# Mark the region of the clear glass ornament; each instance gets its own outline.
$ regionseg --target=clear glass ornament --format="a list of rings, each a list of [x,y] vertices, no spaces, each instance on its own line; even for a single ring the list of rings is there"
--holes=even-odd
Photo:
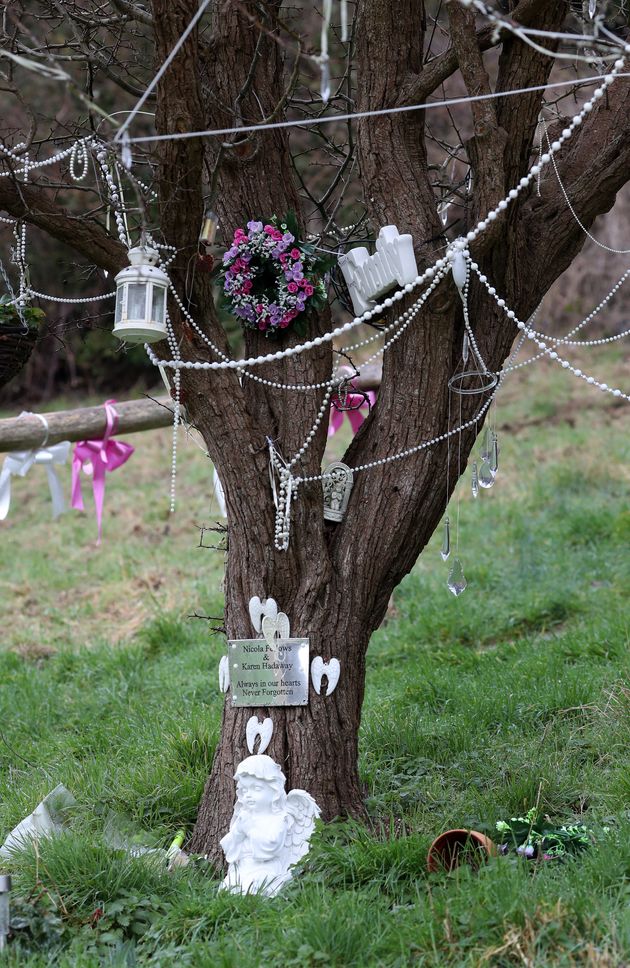
[[[480,454],[482,461],[489,462],[491,454],[492,441],[490,429],[486,426],[483,432]]]
[[[595,15],[597,8],[597,0],[589,0],[589,15],[591,19],[593,19]]]
[[[457,597],[464,591],[467,586],[467,581],[464,574],[462,564],[459,558],[454,558],[448,577],[447,586],[452,593]]]
[[[469,335],[467,330],[465,330],[463,339],[462,352],[462,358],[465,365],[468,361],[469,355]]]
[[[489,464],[484,460],[481,465],[478,475],[478,481],[480,486],[485,489],[491,488],[494,484],[495,480],[495,476],[491,469]]]
[[[491,471],[495,476],[498,471],[499,463],[498,459],[499,455],[498,439],[496,433],[492,432],[491,437],[491,446],[490,457],[488,463]]]
[[[472,464],[471,487],[473,497],[477,499],[479,492],[479,483],[477,463],[475,460]]]
[[[447,517],[444,524],[443,541],[441,551],[440,553],[443,560],[446,561],[450,554],[450,527],[449,518]]]

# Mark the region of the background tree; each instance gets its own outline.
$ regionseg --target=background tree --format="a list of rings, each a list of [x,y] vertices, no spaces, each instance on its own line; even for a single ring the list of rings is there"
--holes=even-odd
[[[274,708],[270,755],[283,766],[290,787],[304,787],[317,799],[325,818],[364,812],[357,763],[359,726],[369,637],[382,621],[391,592],[409,571],[439,522],[458,475],[454,458],[448,475],[445,443],[357,475],[346,518],[339,525],[323,522],[321,484],[302,485],[293,507],[291,541],[287,553],[274,550],[274,511],[269,491],[267,436],[289,457],[301,448],[322,403],[323,391],[308,393],[275,390],[230,371],[182,373],[182,399],[225,486],[228,510],[225,628],[232,639],[250,636],[249,597],[272,595],[290,616],[293,633],[310,637],[312,654],[341,659],[342,677],[332,697],[310,696],[308,707]],[[296,211],[303,232],[314,228],[331,250],[375,233],[386,223],[413,234],[420,271],[443,255],[447,242],[474,226],[528,171],[544,91],[515,96],[475,102],[445,120],[435,112],[418,111],[308,129],[276,129],[219,138],[195,138],[134,145],[134,172],[153,180],[158,202],[144,205],[141,192],[130,194],[128,219],[149,228],[177,251],[169,273],[203,331],[227,354],[231,346],[214,306],[211,280],[198,271],[190,281],[206,199],[219,211],[224,240],[251,218]],[[133,105],[198,10],[196,0],[153,0],[150,8],[129,0],[61,2],[42,0],[25,11],[20,3],[6,4],[4,47],[5,96],[13,96],[12,113],[3,113],[5,142],[26,141],[31,155],[52,153],[52,144],[94,131],[111,141],[118,112]],[[317,19],[309,5],[286,7],[277,0],[216,0],[191,33],[146,104],[160,136],[321,115],[314,60]],[[441,4],[356,0],[351,44],[334,43],[332,113],[413,105],[451,93],[479,94],[545,86],[555,61],[506,30],[496,30],[456,2]],[[343,458],[353,467],[388,456],[444,433],[449,425],[448,380],[460,361],[463,332],[462,306],[451,281],[441,282],[419,317],[385,354],[380,398]],[[558,276],[568,267],[585,240],[548,168],[537,191],[527,189],[474,243],[471,254],[519,317],[526,319]],[[113,274],[127,263],[124,248],[106,228],[107,199],[98,183],[77,198],[59,167],[34,171],[26,184],[19,176],[0,178],[0,208],[77,251],[85,262]],[[584,226],[611,207],[617,192],[630,176],[630,92],[624,79],[616,81],[558,156],[558,168]],[[219,858],[218,842],[232,816],[235,765],[246,755],[245,724],[252,712],[265,716],[270,710],[233,709],[225,703],[221,735],[190,847]],[[471,286],[470,311],[479,348],[490,369],[499,371],[517,332],[480,287]],[[515,23],[549,31],[581,31],[582,6],[559,0],[522,0],[498,5]],[[334,352],[328,342],[313,350],[257,370],[268,380],[293,384],[323,383],[330,375]],[[213,360],[212,351],[172,305],[171,312],[183,359]],[[296,470],[305,476],[319,475],[326,439],[324,420]],[[243,340],[246,357],[270,352],[264,335],[248,330]],[[324,334],[333,326],[331,309],[309,319],[309,335]],[[549,91],[552,136],[564,126],[562,106]],[[472,428],[461,437],[462,467],[476,438]],[[479,400],[463,398],[462,420],[472,417]],[[618,31],[625,19],[612,6],[608,25]],[[333,225],[336,217],[359,225],[339,234]],[[152,130],[144,115],[132,129],[133,135]],[[40,79],[32,65],[67,75]],[[539,46],[555,52],[558,40],[538,37]],[[448,203],[453,219],[445,226],[440,215]],[[300,341],[287,334],[282,346]]]

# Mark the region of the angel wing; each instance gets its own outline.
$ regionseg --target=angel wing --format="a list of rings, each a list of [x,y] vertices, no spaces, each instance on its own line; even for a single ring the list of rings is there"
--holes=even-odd
[[[288,828],[285,843],[285,849],[287,853],[289,866],[296,864],[308,851],[309,841],[314,829],[315,821],[321,814],[320,809],[311,795],[303,790],[296,789],[289,792],[286,799],[286,809],[291,821]]]

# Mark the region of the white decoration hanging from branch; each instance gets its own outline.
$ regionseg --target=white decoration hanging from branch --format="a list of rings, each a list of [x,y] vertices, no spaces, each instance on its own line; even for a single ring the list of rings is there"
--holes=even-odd
[[[353,485],[353,470],[343,462],[337,461],[330,464],[326,469],[324,479],[322,483],[324,499],[324,518],[329,521],[340,522],[344,517],[348,504]]]
[[[371,257],[366,247],[357,247],[340,257],[338,261],[352,299],[354,310],[357,315],[361,315],[372,308],[376,299],[397,285],[401,287],[416,280],[417,274],[417,266],[413,248],[413,237],[408,234],[400,235],[396,226],[391,225],[381,228],[376,243],[376,252]]]

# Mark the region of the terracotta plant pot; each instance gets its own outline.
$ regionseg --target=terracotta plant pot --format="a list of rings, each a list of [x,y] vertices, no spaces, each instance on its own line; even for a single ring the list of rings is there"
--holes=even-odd
[[[462,863],[466,863],[476,869],[490,857],[498,853],[497,847],[492,840],[483,834],[474,830],[454,829],[445,832],[438,836],[430,846],[427,857],[427,867],[430,872],[451,871]]]

